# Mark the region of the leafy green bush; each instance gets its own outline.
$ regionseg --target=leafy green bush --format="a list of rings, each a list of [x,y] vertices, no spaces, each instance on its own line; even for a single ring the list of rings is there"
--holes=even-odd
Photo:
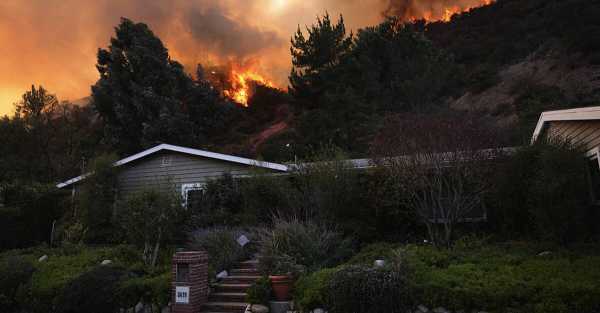
[[[63,202],[67,193],[63,190],[57,190],[55,186],[29,182],[27,183],[17,181],[12,183],[0,182],[0,204],[5,205],[0,207],[0,251],[7,249],[22,248],[49,242],[49,236],[52,230],[53,221],[60,219],[64,212],[64,207]]]
[[[261,256],[259,266],[260,270],[268,275],[271,272],[276,261],[285,258],[290,258],[297,264],[303,266],[310,272],[323,268],[335,266],[348,257],[352,252],[352,243],[350,239],[345,237],[334,229],[323,224],[320,224],[313,221],[302,221],[297,218],[291,218],[287,219],[279,218],[274,218],[273,229],[264,229],[259,234],[259,252]]]
[[[117,171],[112,164],[119,158],[114,154],[99,156],[91,162],[91,165],[88,171],[95,173],[84,180],[77,195],[77,203],[80,208],[78,216],[85,229],[83,238],[86,243],[109,243],[114,242],[115,234],[119,233],[112,221],[114,213],[114,205],[117,182]]]
[[[109,266],[98,266],[73,280],[67,285],[58,298],[56,302],[56,312],[61,313],[96,312],[114,312],[119,309],[118,292],[118,287],[121,280],[126,273],[122,268]]]
[[[361,264],[366,265],[373,265],[374,261],[378,259],[382,259],[387,261],[391,261],[394,256],[394,250],[398,246],[390,243],[379,242],[381,243],[375,243],[368,245],[361,249],[359,253],[353,256],[347,263],[357,265]]]
[[[382,312],[401,313],[409,312],[416,304],[412,292],[410,279],[410,275],[407,269],[401,266],[389,266],[381,268],[370,266],[363,266],[351,265],[334,272],[329,283],[330,305],[328,311],[334,313],[360,312],[363,313],[378,313]]]
[[[235,263],[249,257],[254,251],[254,240],[252,232],[244,230],[240,228],[218,227],[206,229],[198,230],[192,233],[188,245],[192,249],[198,249],[206,251],[209,256],[209,277],[214,277],[215,273],[225,270],[231,269]],[[243,247],[236,241],[242,235],[249,237],[250,243]]]
[[[30,262],[21,257],[16,256],[13,256],[0,260],[0,312],[9,312],[18,311],[18,306],[16,299],[17,291],[28,282],[35,269]]]
[[[326,268],[301,277],[295,282],[293,290],[295,304],[298,305],[301,310],[307,312],[317,308],[324,308],[330,306],[329,297],[329,284],[332,277],[338,269],[336,268]]]
[[[138,247],[143,250],[142,257],[145,264],[154,267],[157,263],[161,249],[167,244],[174,241],[177,237],[183,233],[181,225],[183,225],[187,215],[187,211],[181,209],[180,205],[181,201],[180,196],[174,193],[165,193],[158,189],[154,189],[150,188],[141,190],[128,195],[124,200],[118,203],[118,214],[116,214],[116,219],[126,237],[127,242]]]
[[[253,304],[267,304],[271,298],[272,290],[271,283],[268,277],[263,276],[254,283],[247,291],[246,302]]]
[[[0,264],[6,264],[7,260],[18,259],[25,263],[31,264],[35,270],[29,278],[19,275],[19,285],[16,289],[10,305],[24,311],[36,313],[40,312],[55,312],[60,298],[65,290],[73,281],[78,279],[84,274],[98,267],[101,262],[106,259],[112,260],[115,266],[123,268],[127,272],[136,274],[127,279],[139,278],[145,286],[150,286],[137,293],[139,297],[133,297],[128,300],[136,303],[140,299],[142,294],[147,294],[148,303],[167,303],[170,292],[170,267],[165,259],[161,266],[151,268],[153,272],[149,273],[150,268],[144,266],[141,262],[140,253],[131,246],[119,246],[104,248],[93,248],[80,245],[64,244],[60,247],[51,249],[41,246],[18,250],[11,250],[0,254]],[[16,274],[19,269],[27,270],[26,266],[12,265],[8,269]],[[41,255],[48,255],[48,260],[41,262],[37,261]],[[1,275],[0,280],[4,282],[3,278],[10,279],[11,275]],[[4,292],[0,290],[0,295]],[[11,310],[1,310],[9,312]],[[162,300],[158,300],[161,296]]]
[[[567,243],[591,238],[595,233],[594,220],[589,204],[589,191],[585,160],[581,152],[566,142],[550,140],[520,149],[503,164],[495,178],[494,191],[490,200],[490,220],[496,234],[511,238],[535,237],[545,240],[550,240],[561,243]]]
[[[500,246],[485,245],[478,247],[457,247],[451,250],[434,248],[429,246],[411,246],[403,247],[408,262],[414,271],[413,290],[418,303],[431,307],[444,307],[450,310],[483,310],[493,312],[537,313],[548,312],[565,313],[594,312],[600,308],[600,256],[579,256],[571,252],[555,251],[547,256],[538,256],[540,250],[533,247],[516,245]]]
[[[50,255],[47,261],[35,263],[36,270],[31,277],[30,284],[17,297],[20,304],[26,308],[33,312],[52,312],[52,308],[56,306],[56,300],[63,290],[70,282],[84,273],[96,267],[103,259],[109,259],[114,256],[113,251],[108,248],[101,248],[93,249],[80,246],[70,246],[64,249],[48,250],[45,254]],[[39,254],[29,255],[34,260],[38,258],[43,250],[35,249],[34,252]],[[118,265],[119,261],[114,263]]]
[[[147,275],[139,277],[129,277],[126,279],[122,280],[118,288],[119,300],[122,307],[127,308],[134,307],[140,300],[144,303],[151,304],[161,307],[165,306],[170,302],[171,286],[171,273],[167,272],[159,275]]]

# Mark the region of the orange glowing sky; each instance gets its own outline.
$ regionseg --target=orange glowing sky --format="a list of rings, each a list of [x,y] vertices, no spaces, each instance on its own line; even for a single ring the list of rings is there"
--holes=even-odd
[[[146,22],[169,48],[171,56],[193,71],[197,63],[218,64],[228,60],[258,59],[259,70],[280,86],[285,86],[290,67],[289,40],[298,25],[302,26],[314,23],[316,16],[328,11],[335,18],[342,12],[348,29],[355,29],[381,21],[383,12],[394,6],[402,7],[407,3],[413,6],[424,2],[445,4],[435,16],[442,18],[446,4],[461,7],[485,0],[341,0],[102,0],[1,0],[0,5],[0,115],[11,114],[14,110],[13,104],[31,84],[42,85],[63,100],[74,100],[90,95],[90,86],[99,78],[94,65],[98,47],[106,47],[120,18],[127,17],[137,22]]]

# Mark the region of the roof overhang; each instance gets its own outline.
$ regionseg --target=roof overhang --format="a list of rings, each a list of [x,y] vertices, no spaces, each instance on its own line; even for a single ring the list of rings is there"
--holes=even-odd
[[[219,160],[256,167],[268,169],[281,172],[288,172],[288,166],[281,164],[240,157],[196,149],[166,144],[161,144],[154,147],[115,162],[113,166],[118,167],[135,161],[155,153],[162,151],[169,151]],[[57,188],[62,188],[78,182],[90,176],[93,173],[87,173],[76,177],[75,177],[64,182],[57,184]]]
[[[551,111],[546,111],[541,114],[531,139],[531,143],[534,143],[543,132],[545,128],[549,122],[557,121],[594,120],[600,120],[600,106],[593,107],[587,107],[570,109]]]

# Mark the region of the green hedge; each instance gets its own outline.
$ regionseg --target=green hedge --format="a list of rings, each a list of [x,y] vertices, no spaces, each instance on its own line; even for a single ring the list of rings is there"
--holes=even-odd
[[[121,307],[133,306],[140,300],[157,305],[165,305],[169,302],[170,288],[170,267],[165,264],[153,269],[146,268],[140,261],[140,252],[129,246],[119,246],[96,248],[74,245],[66,245],[61,248],[50,249],[45,247],[37,247],[19,250],[11,250],[0,254],[0,312],[56,312],[58,307],[75,308],[80,300],[85,302],[85,290],[81,286],[99,290],[103,290],[104,294],[126,294],[130,296],[114,299]],[[111,267],[121,268],[122,275],[118,275],[118,283],[110,284],[102,282],[101,275],[94,275],[95,271],[103,271],[105,267],[98,266],[105,258],[113,261]],[[48,260],[39,263],[38,258],[43,255],[49,255]]]
[[[403,303],[422,304],[430,308],[441,307],[452,310],[523,313],[567,313],[598,312],[600,308],[600,256],[596,247],[570,251],[556,248],[550,253],[539,254],[544,250],[540,244],[527,244],[489,245],[482,242],[474,244],[459,243],[452,249],[440,249],[430,246],[409,245],[394,249],[394,245],[380,244],[368,246],[347,263],[336,268],[319,271],[300,278],[295,285],[295,300],[303,310],[307,311],[316,307],[324,307],[334,313],[342,302],[361,306],[357,299],[372,297],[373,290],[378,289],[383,293],[382,297],[398,295],[397,291],[392,292],[390,288],[376,289],[368,288],[382,284],[371,284],[379,277],[372,264],[375,258],[385,258],[392,269],[398,261],[407,268],[408,278],[405,282],[408,289]],[[337,294],[332,301],[332,290]],[[346,275],[338,274],[350,271]]]
[[[300,309],[307,312],[317,308],[329,307],[329,284],[333,275],[338,269],[334,268],[326,268],[307,275],[300,277],[296,283],[295,283],[293,292],[295,304],[299,306]]]

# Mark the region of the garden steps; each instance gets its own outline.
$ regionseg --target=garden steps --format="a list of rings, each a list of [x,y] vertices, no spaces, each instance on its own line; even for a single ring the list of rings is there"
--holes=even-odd
[[[241,312],[243,313],[248,305],[248,303],[242,302],[213,302],[209,301],[202,306],[206,309],[208,309],[212,312]]]
[[[243,292],[216,292],[210,294],[211,299],[220,302],[234,301],[233,300],[240,302],[244,302],[247,295],[247,293]]]
[[[226,277],[219,279],[218,283],[212,285],[213,289],[209,295],[208,302],[203,305],[201,313],[244,313],[246,308],[249,304],[245,302],[247,291],[252,285],[257,280],[261,277],[257,269],[258,261],[254,260],[251,260],[237,263],[235,267],[229,271],[230,275]]]
[[[257,280],[262,276],[255,275],[257,276],[237,275],[231,275],[220,279],[224,283],[232,284],[230,283],[253,283]]]
[[[253,275],[251,276],[259,275],[259,271],[257,269],[253,268],[240,268],[238,269],[234,269],[230,270],[231,275],[238,275],[236,274],[245,275]]]
[[[218,283],[214,285],[216,291],[219,292],[243,292],[249,288],[252,284],[248,283],[240,284],[232,283],[226,284]]]

